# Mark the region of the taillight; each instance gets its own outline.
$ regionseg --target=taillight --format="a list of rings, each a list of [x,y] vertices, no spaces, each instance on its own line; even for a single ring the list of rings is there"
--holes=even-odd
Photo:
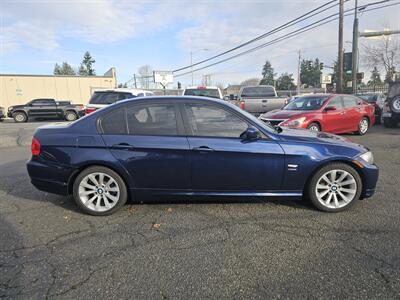
[[[95,108],[86,108],[85,110],[85,114],[89,114],[95,111],[97,109]]]
[[[239,105],[239,107],[243,110],[245,110],[245,102],[243,101],[241,101]]]
[[[32,139],[31,148],[31,152],[33,156],[36,156],[40,155],[40,145],[39,141],[35,138]]]

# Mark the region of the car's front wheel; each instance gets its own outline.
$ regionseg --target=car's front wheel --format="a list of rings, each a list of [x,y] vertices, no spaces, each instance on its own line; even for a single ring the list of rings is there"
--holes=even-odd
[[[28,119],[26,114],[22,112],[16,112],[12,114],[12,116],[15,122],[20,123],[26,122],[27,120]]]
[[[65,115],[65,118],[66,120],[71,122],[77,120],[78,118],[77,114],[75,112],[71,111],[67,111]]]
[[[312,203],[320,210],[328,212],[337,212],[342,211],[350,207],[360,196],[362,189],[362,182],[360,176],[354,168],[344,163],[333,163],[323,167],[318,171],[314,175],[311,179],[308,186],[308,195]]]
[[[122,207],[127,202],[127,188],[122,178],[114,171],[108,168],[100,166],[93,166],[95,167],[90,167],[82,171],[77,177],[74,182],[73,189],[73,194],[75,201],[80,208],[85,212],[92,215],[108,215],[113,213]]]
[[[369,128],[369,119],[367,117],[363,117],[360,121],[358,125],[358,131],[356,131],[357,134],[362,135],[366,134]]]

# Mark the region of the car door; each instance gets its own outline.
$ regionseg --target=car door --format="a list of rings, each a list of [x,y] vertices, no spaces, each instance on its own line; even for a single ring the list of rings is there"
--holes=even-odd
[[[57,114],[56,108],[57,109],[55,101],[52,99],[36,99],[32,101],[31,101],[28,115],[34,117],[55,117]]]
[[[139,102],[113,111],[107,114],[101,119],[100,124],[103,139],[113,155],[117,158],[129,173],[132,179],[132,185],[137,189],[152,190],[156,189],[173,190],[188,189],[190,184],[189,146],[184,131],[181,117],[175,103],[164,101],[157,103],[153,101],[147,103]]]
[[[343,105],[343,101],[341,96],[335,96],[331,99],[327,101],[329,101],[326,105],[324,109],[324,112],[322,116],[323,123],[322,126],[322,131],[334,133],[343,132],[345,126],[342,121],[343,121],[344,115]],[[333,105],[337,109],[333,110],[329,110],[329,107],[333,107]]]
[[[217,104],[207,104],[196,102],[186,102],[182,107],[191,153],[190,159],[191,163],[191,186],[193,190],[208,191],[242,191],[249,192],[278,190],[281,185],[284,169],[284,153],[279,144],[265,136],[261,139],[251,142],[242,140],[240,136],[251,124],[236,111]]]
[[[358,129],[358,125],[361,119],[361,113],[362,109],[361,104],[361,100],[349,95],[345,95],[347,96],[342,96],[343,100],[344,109],[343,122],[345,125],[345,130],[351,132],[349,131],[354,131]]]

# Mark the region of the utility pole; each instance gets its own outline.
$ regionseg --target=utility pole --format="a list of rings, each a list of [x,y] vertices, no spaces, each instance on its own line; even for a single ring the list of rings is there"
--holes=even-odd
[[[134,83],[135,89],[137,89],[137,85],[136,76],[134,73]]]
[[[301,57],[301,50],[299,50],[298,53],[298,61],[297,78],[297,95],[301,94],[300,93],[300,88],[301,84],[300,75]]]
[[[339,38],[338,43],[338,56],[337,77],[337,81],[336,92],[338,93],[342,93],[343,83],[343,24],[344,4],[344,0],[340,0],[339,5],[339,30],[338,34]]]
[[[191,72],[191,78],[192,86],[194,85],[194,81],[193,68],[193,51],[190,51],[190,56]]]
[[[358,9],[358,0],[355,0],[354,16],[353,29],[352,51],[352,90],[354,94],[357,93],[357,83],[358,63],[358,39],[359,35],[358,28],[359,23],[357,15]]]

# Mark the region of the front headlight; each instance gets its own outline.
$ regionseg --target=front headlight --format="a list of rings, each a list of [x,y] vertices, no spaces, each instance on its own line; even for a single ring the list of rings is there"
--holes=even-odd
[[[304,117],[300,117],[302,118],[292,119],[294,120],[289,120],[287,123],[288,126],[292,126],[295,127],[299,126],[304,122],[306,118]]]
[[[13,106],[9,106],[11,107],[8,107],[8,111],[11,111],[13,108]]]
[[[358,156],[366,162],[370,164],[373,164],[374,163],[374,159],[373,155],[371,151],[367,151],[369,152],[366,152],[360,155],[361,156]]]

